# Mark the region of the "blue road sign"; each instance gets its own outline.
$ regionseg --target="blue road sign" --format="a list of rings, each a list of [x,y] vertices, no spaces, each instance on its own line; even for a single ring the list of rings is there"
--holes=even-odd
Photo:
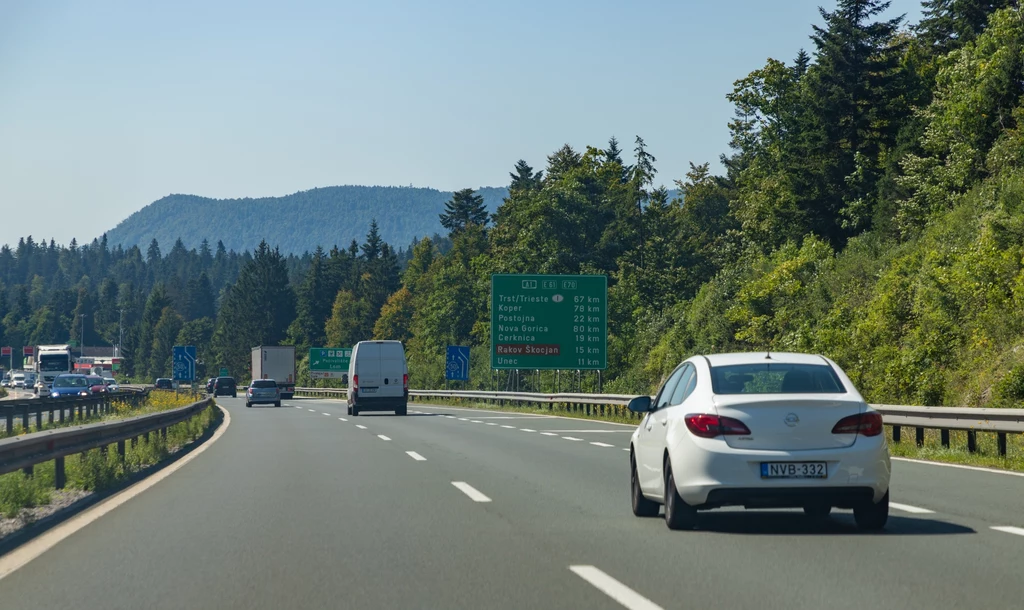
[[[173,346],[172,366],[173,380],[191,382],[195,380],[196,350],[196,346]]]
[[[445,374],[446,374],[446,380],[468,381],[470,364],[469,355],[470,348],[467,346],[447,346],[447,354]]]

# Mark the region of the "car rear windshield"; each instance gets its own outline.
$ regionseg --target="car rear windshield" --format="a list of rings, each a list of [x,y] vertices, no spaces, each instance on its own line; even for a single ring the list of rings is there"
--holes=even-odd
[[[275,388],[278,386],[274,380],[256,380],[251,384],[255,388]]]
[[[235,380],[232,378],[228,378],[224,377],[226,378],[217,378],[215,382],[216,383],[222,385],[231,385],[235,384]]]
[[[712,387],[715,394],[774,394],[845,393],[846,390],[835,371],[828,365],[767,363],[718,366],[711,367]]]
[[[82,377],[66,377],[58,376],[53,383],[53,387],[59,388],[68,387],[86,387],[86,378]]]

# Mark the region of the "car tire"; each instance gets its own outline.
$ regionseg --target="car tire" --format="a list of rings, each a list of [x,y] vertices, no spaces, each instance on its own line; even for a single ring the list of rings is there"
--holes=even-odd
[[[830,515],[832,508],[830,505],[824,504],[811,504],[803,507],[805,515],[813,519],[825,519]]]
[[[281,401],[278,401],[274,403],[274,406],[280,408],[282,404]]]
[[[353,406],[349,405],[347,407],[347,413],[350,417],[352,414],[352,407]]]
[[[632,454],[630,459],[631,471],[631,502],[633,514],[637,517],[657,517],[660,509],[660,507],[658,503],[645,497],[642,493],[639,484],[634,456]]]
[[[245,403],[246,408],[251,408],[252,406],[252,404],[248,402]]]
[[[877,503],[869,502],[854,508],[854,519],[859,529],[866,531],[877,531],[883,529],[887,523],[889,511],[889,492],[888,489],[882,499]]]
[[[679,495],[676,487],[673,474],[668,460],[666,457],[665,468],[665,520],[669,529],[676,530],[691,530],[696,527],[697,511],[686,503]]]
[[[354,416],[358,416],[359,414],[359,410],[358,406],[354,405],[351,408],[351,415]]]

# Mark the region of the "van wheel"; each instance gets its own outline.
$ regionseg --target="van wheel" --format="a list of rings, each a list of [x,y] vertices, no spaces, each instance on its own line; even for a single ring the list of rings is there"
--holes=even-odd
[[[407,405],[403,405],[395,409],[395,414],[398,416],[403,416],[407,415]]]
[[[281,403],[282,402],[278,401],[274,403],[275,408],[276,407],[281,407]]]
[[[352,414],[352,407],[353,406],[349,405],[347,407],[347,413],[350,417]]]
[[[351,408],[351,415],[353,416],[357,416],[359,415],[359,411],[358,406],[354,405]]]

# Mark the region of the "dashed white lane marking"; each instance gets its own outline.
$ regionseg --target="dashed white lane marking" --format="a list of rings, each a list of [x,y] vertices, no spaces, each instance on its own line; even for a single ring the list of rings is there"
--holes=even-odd
[[[363,425],[356,424],[356,427],[363,430],[367,429],[367,427]]]
[[[528,432],[536,432],[536,430],[527,428],[520,428],[521,431]]]
[[[323,415],[327,416],[331,416],[331,414],[326,412],[322,412]]]
[[[467,483],[459,481],[453,481],[451,484],[464,493],[474,501],[483,503],[488,502],[492,502],[490,498],[477,490]]]
[[[613,447],[613,445],[607,444],[608,443],[596,442],[591,442],[590,444],[601,447]]]
[[[1015,527],[1011,526],[992,526],[991,529],[997,531],[1013,534],[1020,536],[1024,536],[1024,528]]]
[[[561,437],[566,440],[575,441],[583,441],[583,439],[574,437],[566,436]]]
[[[294,408],[302,410],[301,409],[304,407],[298,406],[294,406]]]
[[[341,421],[345,422],[349,421],[345,418],[341,417],[337,418]]]
[[[542,432],[539,434],[543,435],[548,436],[558,436],[558,434],[550,432]]]
[[[935,512],[931,510],[914,506],[903,504],[898,503],[890,502],[889,506],[894,509],[899,510],[905,512],[916,514],[931,514]]]
[[[486,425],[495,426],[499,425],[498,424],[491,422],[487,422]]]
[[[392,440],[388,437],[384,435],[377,435],[380,439],[385,441],[389,441]]]
[[[456,418],[460,421],[468,421],[468,419],[466,418]]]
[[[630,451],[630,449],[628,448],[623,448],[624,451]]]
[[[407,451],[406,453],[413,459],[416,461],[426,461],[426,458],[414,451]]]
[[[313,409],[308,409],[309,412],[315,412],[315,410]]]
[[[572,565],[569,569],[593,586],[629,610],[664,610],[659,606],[599,569],[591,565]]]
[[[483,423],[482,421],[478,420],[470,420],[472,424],[473,423]]]
[[[515,429],[515,426],[507,425],[501,425],[502,428],[511,429]]]

